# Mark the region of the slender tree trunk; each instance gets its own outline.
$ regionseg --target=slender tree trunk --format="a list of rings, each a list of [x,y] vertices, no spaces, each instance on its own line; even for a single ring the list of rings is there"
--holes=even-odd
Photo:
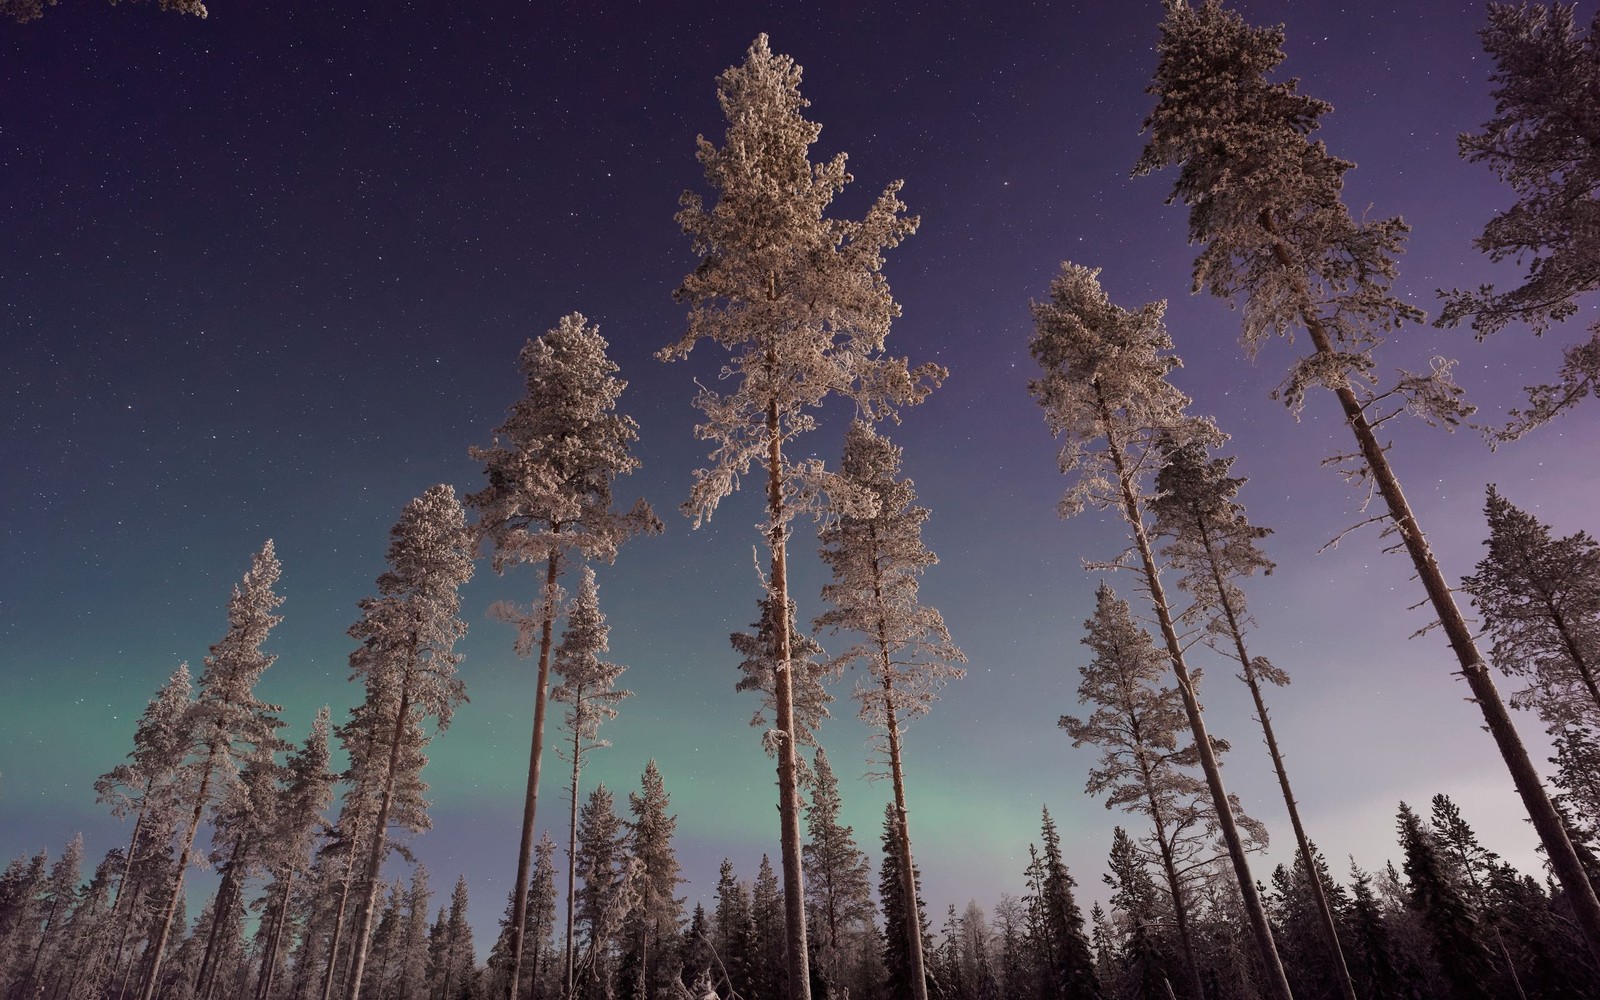
[[[1472,631],[1461,612],[1381,446],[1353,390],[1346,382],[1333,389],[1373,480],[1386,503],[1392,523],[1400,535],[1475,700],[1505,762],[1547,854],[1549,862],[1568,897],[1593,959],[1600,964],[1600,903],[1513,723],[1476,645]],[[1337,353],[1318,315],[1302,306],[1301,317],[1317,354],[1332,359]],[[1299,286],[1301,303],[1311,301],[1288,250],[1279,239],[1272,248],[1276,260]],[[1263,227],[1276,237],[1277,227],[1269,215],[1262,214]]]
[[[138,1000],[153,1000],[163,961],[165,951],[193,844],[208,796],[218,754],[217,742],[223,738],[220,729],[214,735],[208,756],[205,770],[177,864],[177,869],[167,903],[160,921],[156,939],[149,945],[151,957],[146,969]]]
[[[329,1000],[332,996],[340,946],[342,941],[349,896],[354,878],[355,868],[354,848],[352,847],[347,862],[331,934],[326,968],[324,973],[320,1000]]]
[[[516,876],[513,898],[510,948],[512,964],[508,981],[508,1000],[518,1000],[530,868],[544,737],[550,658],[555,615],[554,590],[559,568],[559,557],[553,553],[548,557],[543,601],[543,617],[537,675],[535,708]]]
[[[114,978],[120,966],[128,935],[132,928],[139,895],[139,885],[135,885],[132,894],[127,892],[129,880],[133,870],[133,860],[145,820],[145,807],[142,801],[133,833],[131,837],[122,872],[109,916],[111,923],[119,925],[118,940],[109,968],[109,975]],[[127,910],[120,921],[116,920],[125,896],[128,900]],[[123,993],[119,983],[119,997]]]
[[[1156,829],[1157,843],[1174,908],[1174,916],[1195,998],[1205,998],[1205,993],[1197,957],[1194,950],[1187,908],[1187,902],[1183,893],[1171,845],[1152,795],[1152,806]]]
[[[571,807],[569,815],[568,867],[566,899],[564,972],[565,995],[568,999],[574,996],[574,918],[573,908],[575,893],[575,859],[580,767],[580,735],[575,727],[573,739],[571,794]],[[581,689],[577,694],[580,700],[582,696]]]
[[[242,834],[236,840],[213,907],[213,919],[197,982],[198,994],[201,1000],[211,1000],[214,990],[217,967],[220,962],[215,952],[224,927],[228,922],[225,916],[232,910],[240,890],[237,869],[244,846],[244,838]]]
[[[291,898],[293,885],[297,872],[295,868],[290,867],[286,875],[282,895],[268,943],[268,949],[264,960],[256,994],[257,1000],[269,1000],[276,972],[276,964],[283,932],[287,923],[287,916]]]
[[[1155,789],[1155,781],[1143,749],[1144,741],[1138,718],[1130,711],[1129,723],[1132,734],[1139,747],[1135,752],[1146,792],[1158,847],[1173,904],[1175,920],[1189,975],[1197,1000],[1203,1000],[1205,994],[1188,922],[1187,904],[1182,891],[1167,827]]]
[[[1195,511],[1195,522],[1204,545],[1211,574],[1238,658],[1242,666],[1242,675],[1250,691],[1296,839],[1298,851],[1304,864],[1312,894],[1320,916],[1326,943],[1333,961],[1339,989],[1345,1000],[1358,1000],[1342,950],[1333,913],[1312,854],[1310,842],[1303,825],[1257,676],[1243,639],[1243,628],[1224,581],[1210,534],[1202,516]]]
[[[367,885],[353,944],[353,964],[347,987],[348,1000],[359,1000],[375,906],[381,885],[379,877],[386,845],[386,829],[391,808],[401,745],[409,716],[411,692],[408,676],[402,686],[401,696],[395,718],[385,783],[371,838],[366,870]]]
[[[1563,645],[1598,712],[1600,712],[1600,685],[1597,684],[1592,667],[1572,632],[1571,626],[1565,615],[1548,595],[1543,595],[1549,612],[1561,638]]]
[[[911,848],[900,747],[900,735],[887,650],[882,652],[884,672],[884,693],[886,717],[886,728],[896,812],[896,844],[901,870],[902,890],[907,901],[906,944],[910,968],[911,989],[914,1000],[928,1000],[920,911]]]
[[[781,429],[776,401],[767,406],[769,543],[771,550],[771,610],[778,624],[775,688],[775,712],[779,738],[777,773],[780,797],[781,851],[785,900],[788,988],[789,1000],[811,1000],[801,849],[799,797],[797,783],[797,743],[793,705],[793,670],[786,557],[786,522],[782,480]]]
[[[1179,639],[1173,623],[1143,519],[1143,510],[1135,491],[1120,443],[1114,440],[1110,416],[1102,396],[1100,408],[1123,499],[1124,513],[1140,556],[1147,589],[1159,623],[1211,795],[1220,830],[1229,853],[1266,976],[1269,994],[1277,1000],[1292,1000],[1292,992],[1276,948],[1269,923],[1249,866],[1215,757]]]

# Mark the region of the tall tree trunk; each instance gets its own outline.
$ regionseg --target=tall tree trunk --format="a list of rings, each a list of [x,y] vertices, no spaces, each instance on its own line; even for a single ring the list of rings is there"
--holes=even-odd
[[[573,908],[575,893],[575,860],[580,762],[580,736],[575,727],[573,739],[573,763],[571,787],[571,807],[569,815],[568,867],[566,899],[564,972],[565,996],[569,999],[574,996],[574,917]],[[580,700],[582,696],[581,689],[577,694]]]
[[[1269,994],[1277,1000],[1292,1000],[1292,993],[1272,935],[1271,929],[1245,854],[1196,695],[1170,611],[1144,523],[1143,510],[1121,447],[1110,430],[1114,425],[1102,396],[1100,409],[1123,500],[1124,514],[1138,549],[1148,592],[1158,619],[1202,767],[1211,794],[1218,823],[1232,863],[1265,974]]]
[[[559,557],[554,552],[548,557],[543,602],[543,614],[537,675],[535,708],[519,847],[517,871],[513,893],[510,951],[512,962],[508,983],[508,1000],[518,1000],[530,868],[544,737],[550,658],[555,614],[554,591],[559,568]]]
[[[896,836],[902,886],[906,901],[906,945],[910,968],[911,989],[914,1000],[928,1000],[921,922],[911,848],[900,748],[900,736],[887,650],[883,650],[885,708],[887,720],[886,727],[896,811]]]
[[[354,847],[352,846],[347,862],[331,933],[326,967],[323,978],[320,1000],[331,1000],[338,960],[339,950],[342,940],[349,897],[355,873]]]
[[[1354,434],[1364,460],[1416,570],[1470,690],[1497,745],[1546,852],[1550,864],[1569,899],[1577,921],[1594,960],[1600,964],[1600,904],[1553,805],[1499,695],[1469,628],[1439,567],[1359,400],[1346,382],[1333,389],[1348,425]],[[1310,301],[1301,276],[1270,215],[1262,213],[1263,227],[1275,237],[1273,256],[1297,286],[1302,304]],[[1301,317],[1317,354],[1333,360],[1337,354],[1322,321],[1310,308],[1302,306]]]
[[[147,965],[138,1000],[153,1000],[163,961],[164,955],[193,844],[208,796],[218,754],[218,742],[223,738],[219,728],[209,748],[206,766],[179,857],[172,887],[160,921],[156,939],[149,946],[150,960]]]
[[[1195,519],[1237,656],[1242,666],[1242,675],[1250,691],[1296,839],[1297,846],[1320,917],[1329,954],[1333,961],[1339,989],[1345,1000],[1358,1000],[1342,950],[1333,913],[1312,854],[1309,838],[1305,832],[1257,675],[1244,643],[1243,628],[1224,581],[1210,534],[1202,517],[1197,511]]]
[[[769,403],[767,416],[769,544],[771,549],[771,613],[776,616],[778,649],[775,682],[775,712],[779,738],[777,773],[780,797],[781,851],[785,900],[788,988],[789,1000],[811,1000],[801,849],[799,797],[797,783],[797,743],[793,705],[793,670],[786,557],[786,524],[782,474],[781,429],[776,401]]]
[[[215,984],[216,968],[219,963],[216,952],[222,929],[228,923],[227,916],[234,905],[240,890],[237,868],[244,846],[244,836],[237,838],[221,882],[213,909],[213,918],[197,982],[198,996],[203,1000],[211,1000]]]
[[[294,867],[290,867],[285,877],[282,896],[268,941],[268,946],[256,993],[256,1000],[269,1000],[276,972],[276,964],[282,936],[286,925],[293,885],[297,872]]]
[[[1130,713],[1130,729],[1140,748],[1136,755],[1148,800],[1159,852],[1173,905],[1175,920],[1192,986],[1197,1000],[1204,998],[1205,994],[1189,926],[1187,907],[1178,874],[1166,822],[1155,792],[1155,783],[1150,766],[1142,748],[1144,744],[1138,719]]]
[[[353,941],[353,964],[347,987],[348,1000],[359,1000],[376,900],[382,884],[379,878],[386,846],[386,833],[398,766],[401,745],[409,716],[411,692],[408,677],[402,684],[401,696],[395,718],[385,783],[372,834],[366,869],[366,895],[360,911],[356,935]]]

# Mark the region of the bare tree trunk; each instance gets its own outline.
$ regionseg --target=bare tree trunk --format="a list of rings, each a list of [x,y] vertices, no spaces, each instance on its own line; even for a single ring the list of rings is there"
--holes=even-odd
[[[573,739],[573,763],[571,789],[571,805],[569,821],[568,865],[566,901],[564,975],[565,995],[568,999],[574,996],[574,917],[573,908],[575,893],[575,857],[580,763],[579,762],[580,736],[575,727]]]
[[[341,946],[349,896],[354,878],[355,868],[354,848],[352,844],[350,856],[347,860],[346,868],[330,939],[326,969],[324,973],[320,1000],[330,1000],[332,995],[340,944]]]
[[[1251,693],[1296,839],[1297,846],[1320,917],[1330,956],[1333,961],[1339,988],[1345,1000],[1358,1000],[1339,940],[1336,923],[1306,835],[1257,676],[1244,643],[1242,624],[1229,596],[1208,529],[1203,518],[1197,514],[1194,520],[1205,548],[1211,573],[1242,670],[1242,675]]]
[[[218,961],[216,950],[222,929],[226,922],[226,913],[232,909],[240,889],[237,873],[237,868],[244,845],[244,838],[242,834],[236,841],[213,907],[213,918],[197,982],[197,992],[201,1000],[211,1000],[214,988]]]
[[[1352,430],[1370,474],[1386,504],[1395,530],[1399,533],[1460,668],[1544,846],[1550,864],[1567,895],[1592,957],[1600,964],[1600,904],[1553,805],[1499,695],[1468,626],[1441,571],[1356,394],[1347,383],[1333,388],[1347,423]],[[1338,355],[1322,322],[1313,311],[1302,306],[1301,317],[1317,354],[1328,359]],[[1275,259],[1299,286],[1301,303],[1309,302],[1300,273],[1280,239],[1273,246]],[[1270,215],[1262,214],[1263,227],[1276,237],[1277,229]]]
[[[193,844],[207,800],[218,754],[217,741],[223,737],[220,731],[215,734],[209,751],[205,770],[177,864],[177,868],[170,894],[160,921],[156,939],[149,946],[150,959],[141,986],[139,1000],[153,1000],[178,900],[182,887]]]
[[[1118,476],[1126,518],[1140,556],[1147,589],[1159,623],[1212,799],[1218,823],[1227,848],[1266,975],[1269,994],[1277,1000],[1292,1000],[1292,992],[1276,948],[1269,923],[1249,866],[1215,757],[1179,639],[1173,623],[1143,519],[1143,514],[1121,446],[1109,431],[1113,424],[1102,396],[1100,407],[1109,447]]]
[[[907,951],[910,967],[911,990],[914,1000],[928,1000],[920,911],[910,840],[901,755],[900,736],[891,677],[889,673],[888,653],[885,649],[882,653],[884,670],[884,691],[887,735],[896,812],[896,838],[901,870],[902,890],[905,894],[907,913]]]
[[[382,797],[372,833],[366,871],[367,885],[365,898],[362,903],[356,935],[353,941],[353,964],[347,987],[348,1000],[359,1000],[376,900],[381,884],[379,877],[386,845],[386,829],[391,808],[401,745],[409,715],[411,692],[408,678],[403,685],[393,728],[387,772]]]
[[[268,942],[268,949],[264,960],[256,994],[257,1000],[269,1000],[276,972],[276,963],[282,936],[286,925],[293,884],[297,874],[296,868],[290,867],[286,875],[282,896]]]
[[[779,739],[777,772],[780,798],[781,852],[785,900],[788,988],[789,1000],[811,1000],[801,849],[795,720],[793,706],[793,670],[786,557],[786,528],[782,478],[781,431],[777,403],[768,404],[768,485],[769,543],[771,550],[770,610],[778,624],[775,687],[775,713]]]
[[[526,904],[543,748],[550,660],[555,613],[554,592],[559,566],[558,556],[554,552],[548,557],[543,603],[543,615],[537,676],[535,710],[519,847],[517,873],[513,893],[510,949],[512,962],[508,983],[508,1000],[518,1000],[520,972],[524,947],[523,941],[526,918]]]

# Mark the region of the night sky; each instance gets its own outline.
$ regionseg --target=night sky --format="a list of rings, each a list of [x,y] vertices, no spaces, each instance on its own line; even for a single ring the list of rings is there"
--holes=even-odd
[[[93,778],[120,762],[145,703],[180,660],[195,669],[223,631],[227,592],[268,537],[283,561],[284,620],[267,647],[280,658],[258,687],[300,740],[323,703],[339,717],[362,696],[348,680],[346,630],[383,567],[388,531],[405,502],[438,481],[475,491],[483,474],[470,458],[521,391],[517,350],[575,309],[598,323],[629,386],[621,407],[640,423],[642,471],[618,485],[619,501],[646,496],[668,522],[665,536],[635,540],[599,576],[613,653],[633,691],[584,777],[625,793],[654,756],[671,795],[690,902],[710,899],[720,858],[752,877],[762,852],[777,856],[776,790],[726,636],[756,618],[758,491],[734,495],[700,531],[675,512],[705,451],[692,439],[694,378],[715,376],[715,349],[670,366],[651,357],[685,328],[671,292],[697,260],[672,219],[684,188],[702,189],[694,136],[722,137],[713,81],[762,32],[806,68],[803,89],[823,129],[815,160],[846,150],[856,180],[835,207],[855,216],[893,179],[922,230],[888,258],[885,272],[904,311],[889,339],[893,353],[949,366],[950,380],[892,432],[931,517],[925,538],[942,559],[922,587],[969,657],[969,673],[910,731],[906,752],[912,831],[930,912],[1018,892],[1042,804],[1051,807],[1084,894],[1096,899],[1115,816],[1081,793],[1094,751],[1072,749],[1055,720],[1076,707],[1079,641],[1098,578],[1081,567],[1121,550],[1118,526],[1094,515],[1060,522],[1055,448],[1030,397],[1029,311],[1064,259],[1103,268],[1102,283],[1122,306],[1167,297],[1184,389],[1231,434],[1251,518],[1278,531],[1267,546],[1279,570],[1248,588],[1261,627],[1253,646],[1296,678],[1271,701],[1309,830],[1343,878],[1349,854],[1370,869],[1393,855],[1395,803],[1450,793],[1489,847],[1534,872],[1534,837],[1440,637],[1406,638],[1428,622],[1409,564],[1368,529],[1319,555],[1321,545],[1362,516],[1361,499],[1318,461],[1349,443],[1331,396],[1314,394],[1300,423],[1267,397],[1293,355],[1276,344],[1252,368],[1235,345],[1239,314],[1190,292],[1184,211],[1163,205],[1173,178],[1133,179],[1160,4],[1045,4],[923,11],[872,4],[214,4],[209,20],[160,13],[153,5],[67,0],[31,25],[0,24],[0,672],[0,860],[85,834],[91,860],[126,840],[126,828],[94,803]],[[1432,314],[1438,288],[1516,279],[1471,248],[1471,238],[1510,195],[1485,168],[1459,161],[1454,137],[1490,116],[1479,3],[1333,4],[1261,0],[1236,5],[1253,23],[1287,23],[1288,72],[1336,107],[1321,133],[1333,152],[1358,163],[1346,186],[1354,213],[1403,214],[1414,228],[1397,289]],[[414,841],[441,895],[464,872],[481,944],[490,941],[512,877],[532,704],[532,663],[513,656],[511,629],[486,618],[492,600],[536,593],[531,571],[495,578],[485,561],[465,595],[467,704],[432,747],[433,830]],[[1480,559],[1486,482],[1564,533],[1594,527],[1600,402],[1493,454],[1476,434],[1393,424],[1395,466],[1452,580]],[[1467,332],[1411,327],[1379,354],[1384,371],[1454,355],[1468,393],[1496,421],[1592,316],[1539,340],[1515,328],[1480,346]],[[1235,743],[1223,776],[1276,837],[1258,878],[1293,846],[1243,688],[1224,665],[1199,656],[1211,730]],[[847,780],[868,767],[847,676],[821,740]],[[846,815],[876,856],[887,782],[845,781]],[[823,574],[805,525],[792,551],[802,620],[817,614]],[[554,756],[548,757],[540,827],[560,829],[566,808]],[[805,446],[834,463],[845,424],[830,418]],[[1542,760],[1536,719],[1518,720]]]

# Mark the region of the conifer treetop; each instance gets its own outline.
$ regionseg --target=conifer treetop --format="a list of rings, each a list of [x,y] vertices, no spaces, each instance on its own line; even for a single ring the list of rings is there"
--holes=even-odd
[[[1209,422],[1185,415],[1190,399],[1171,384],[1167,375],[1181,365],[1163,320],[1165,301],[1150,302],[1130,311],[1111,302],[1098,281],[1099,270],[1065,261],[1050,287],[1049,300],[1032,304],[1036,328],[1029,350],[1044,372],[1029,383],[1029,392],[1041,406],[1052,434],[1063,440],[1058,459],[1061,472],[1076,478],[1058,507],[1064,518],[1088,508],[1120,508],[1123,502],[1113,450],[1121,453],[1125,474],[1135,483],[1153,473],[1159,457],[1156,441],[1221,440],[1221,436]]]
[[[891,419],[899,407],[919,402],[946,374],[932,363],[910,369],[905,360],[883,355],[891,322],[900,312],[882,272],[883,254],[917,229],[918,218],[904,215],[897,182],[890,184],[859,221],[828,217],[826,209],[851,180],[843,153],[824,163],[812,163],[808,153],[821,128],[803,116],[808,103],[799,93],[801,70],[790,57],[774,54],[763,34],[751,45],[744,62],[718,76],[718,100],[729,125],[721,148],[700,135],[697,156],[718,199],[708,208],[699,192],[684,192],[677,220],[703,260],[675,294],[689,309],[687,331],[657,355],[663,362],[685,358],[705,338],[731,351],[720,376],[734,384],[728,391],[700,390],[695,404],[706,415],[695,435],[713,444],[709,466],[699,470],[684,511],[699,523],[708,518],[753,465],[765,463],[770,445],[769,415],[776,411],[780,444],[816,426],[812,412],[833,392],[852,400],[861,416]],[[784,478],[796,483],[821,475],[820,463],[789,464]],[[815,489],[792,484],[795,499],[803,502]]]
[[[663,526],[642,498],[626,514],[612,511],[613,478],[637,470],[639,463],[629,450],[639,437],[635,421],[615,411],[626,382],[614,377],[619,367],[606,356],[607,342],[580,312],[563,316],[555,327],[526,343],[519,355],[519,369],[525,378],[525,395],[513,404],[489,447],[470,447],[469,456],[484,463],[489,485],[465,499],[478,516],[477,535],[492,546],[492,565],[497,573],[515,564],[543,562],[573,550],[587,558],[613,562],[619,543],[638,533],[659,533]]]
[[[1371,382],[1374,365],[1371,353],[1387,331],[1424,319],[1422,311],[1395,296],[1391,289],[1407,226],[1399,217],[1356,222],[1341,200],[1343,174],[1355,164],[1333,156],[1311,136],[1332,105],[1299,93],[1296,79],[1270,82],[1266,77],[1284,61],[1282,27],[1254,27],[1216,0],[1165,0],[1155,77],[1148,90],[1158,101],[1143,123],[1147,143],[1134,169],[1136,176],[1174,166],[1180,169],[1170,199],[1189,206],[1189,241],[1205,246],[1194,264],[1194,286],[1243,307],[1242,344],[1251,358],[1272,337],[1288,338],[1313,315],[1331,341],[1332,353],[1319,352],[1298,360],[1276,394],[1297,411],[1308,387]],[[1471,412],[1449,380],[1449,363],[1440,359],[1428,373],[1401,373],[1408,409],[1431,420],[1454,424]]]

